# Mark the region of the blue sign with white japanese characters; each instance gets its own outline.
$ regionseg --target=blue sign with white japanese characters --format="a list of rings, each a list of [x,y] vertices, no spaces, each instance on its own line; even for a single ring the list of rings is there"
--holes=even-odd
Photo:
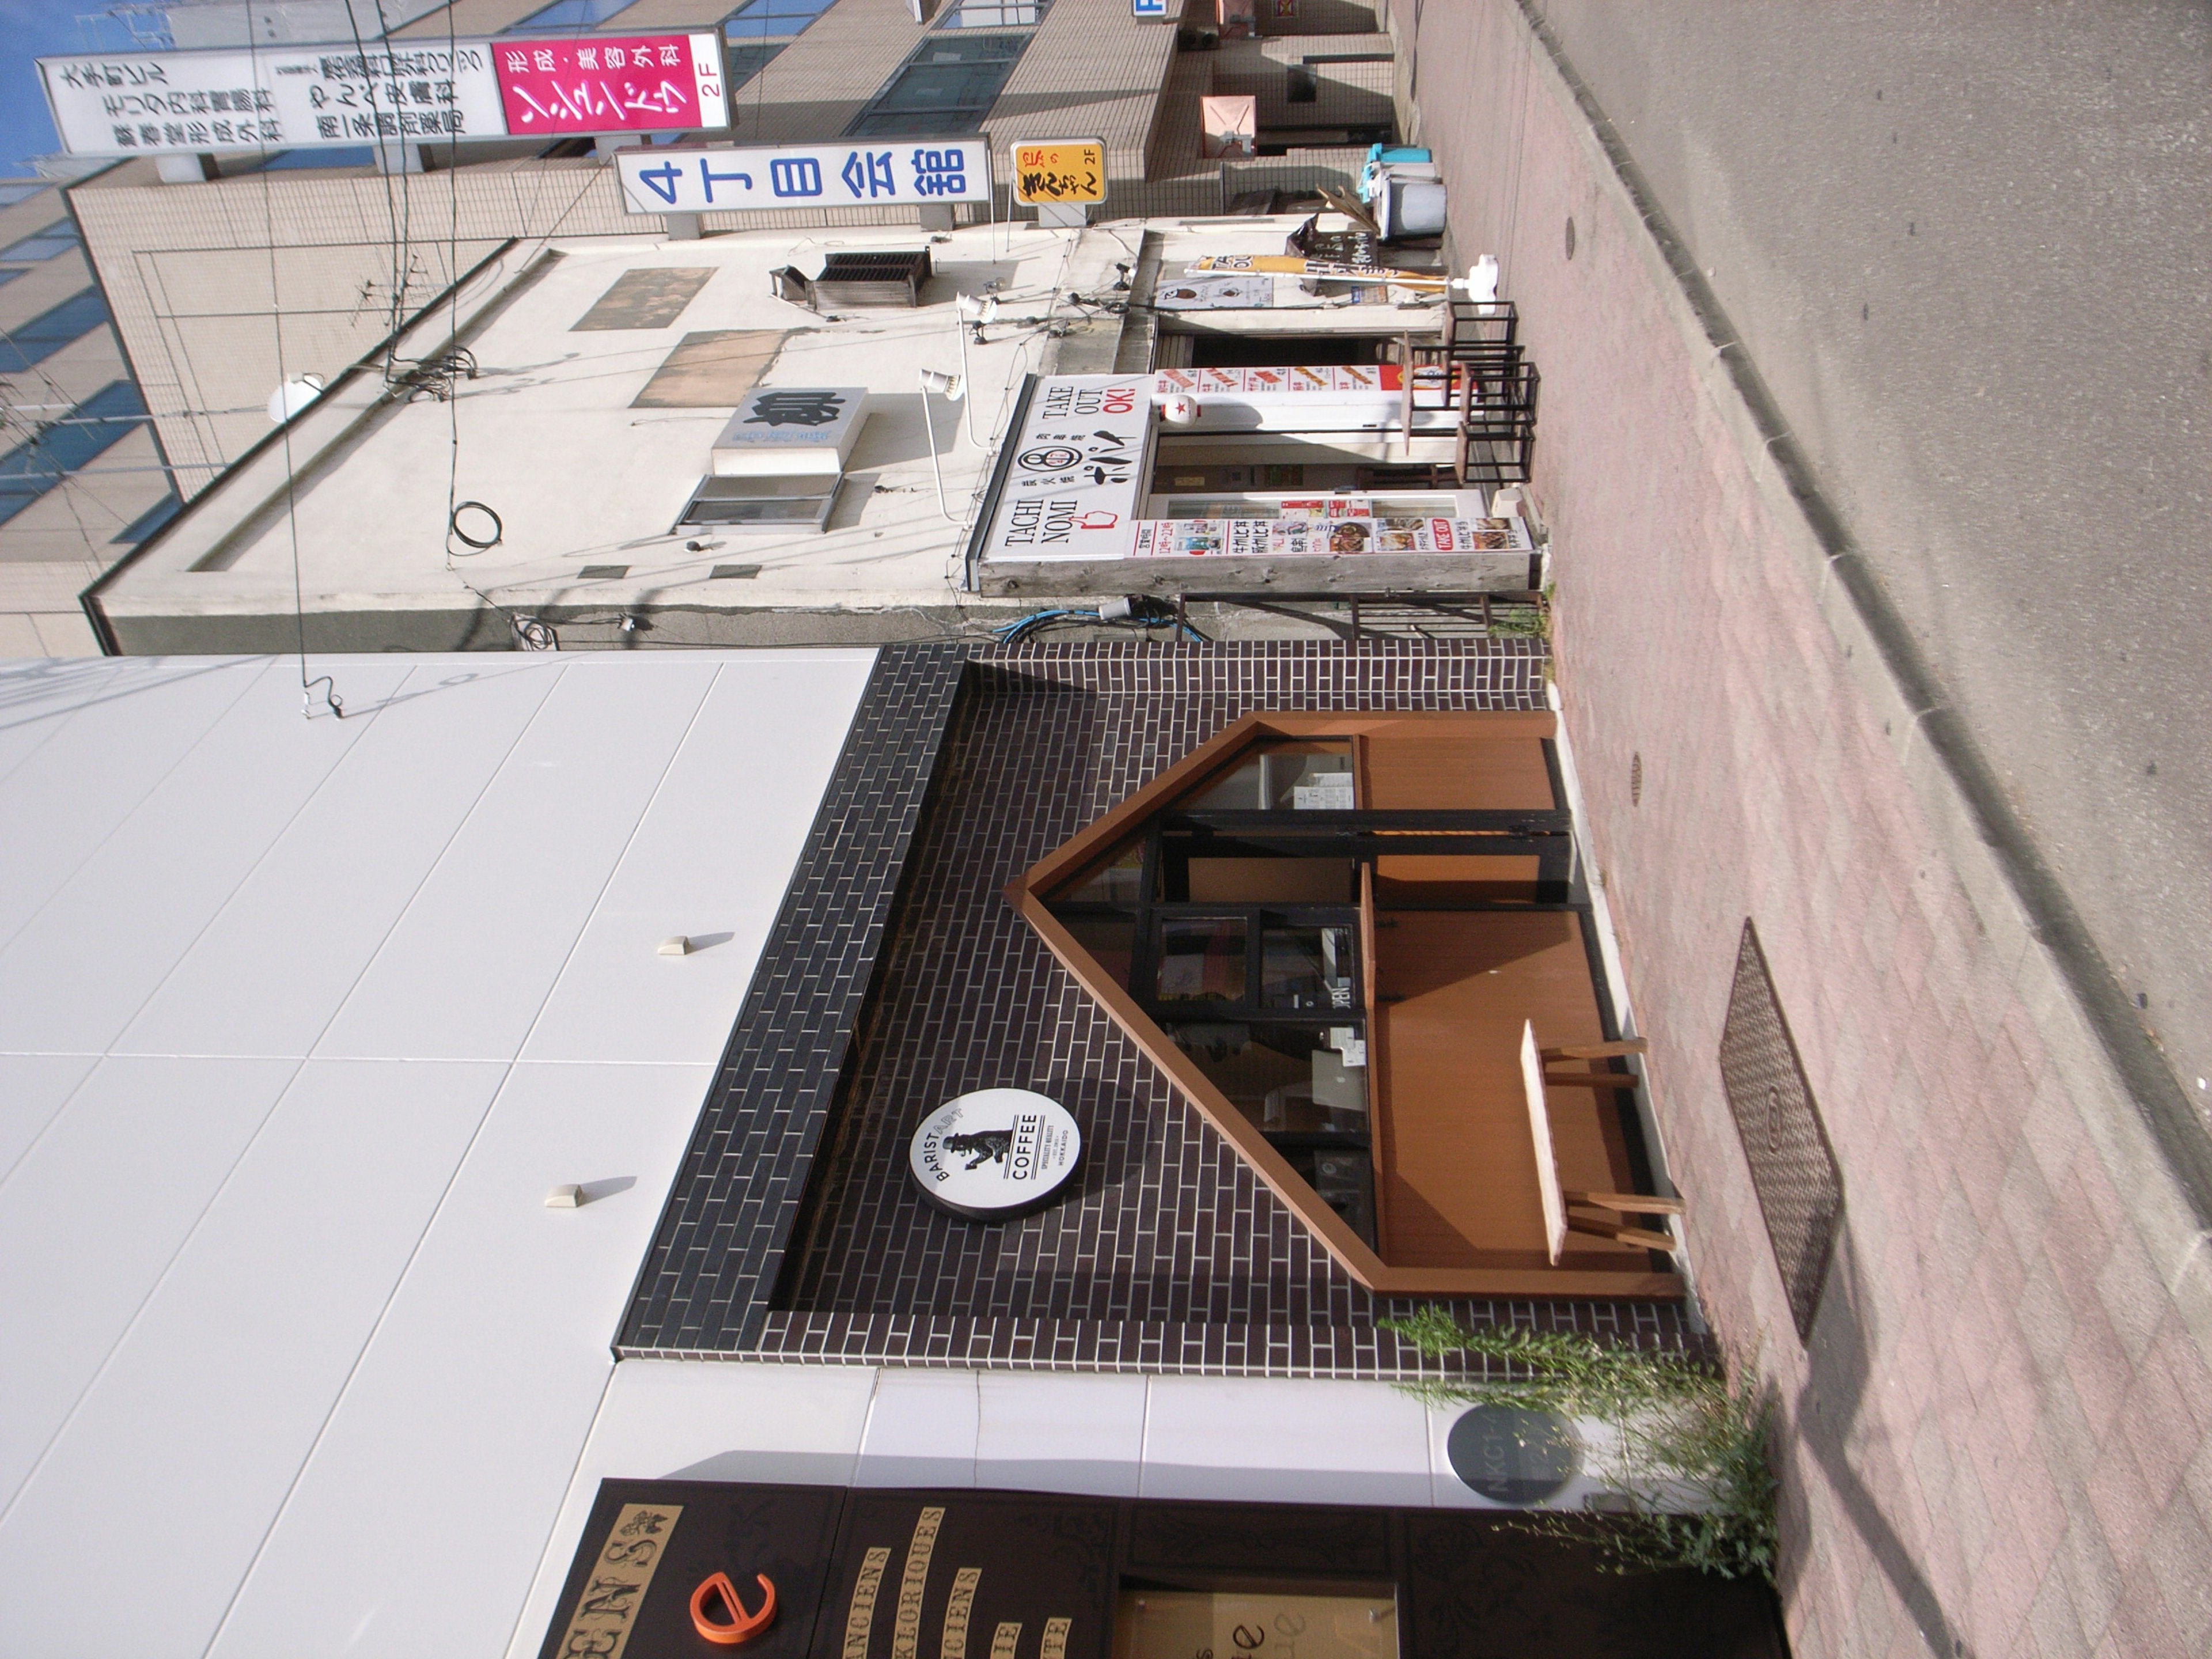
[[[1133,16],[1141,19],[1164,19],[1168,16],[1167,0],[1132,0]]]
[[[860,142],[799,147],[686,149],[655,147],[620,150],[616,156],[627,210],[636,215],[757,210],[792,207],[894,204],[925,205],[990,199],[989,143],[982,138]]]

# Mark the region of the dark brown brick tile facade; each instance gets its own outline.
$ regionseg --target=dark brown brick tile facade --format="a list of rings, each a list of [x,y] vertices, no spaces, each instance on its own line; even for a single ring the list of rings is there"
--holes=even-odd
[[[1541,645],[1505,641],[1455,645],[1283,643],[1246,646],[1045,645],[981,653],[968,666],[833,1124],[812,1164],[807,1212],[764,1319],[689,1321],[664,1298],[655,1322],[635,1322],[624,1351],[928,1364],[1369,1376],[1412,1375],[1416,1358],[1373,1322],[1389,1309],[1351,1279],[1057,964],[1000,895],[1006,881],[1227,723],[1255,708],[1534,709],[1544,707]],[[999,1085],[1036,1087],[1064,1103],[1081,1123],[1087,1149],[1077,1196],[1041,1214],[997,1226],[960,1221],[925,1205],[905,1173],[907,1137],[923,1113],[963,1091]],[[1682,1340],[1680,1310],[1644,1303],[1455,1304],[1468,1320],[1566,1324],[1646,1343]],[[686,1340],[643,1342],[649,1322]],[[718,1178],[688,1164],[684,1180]]]

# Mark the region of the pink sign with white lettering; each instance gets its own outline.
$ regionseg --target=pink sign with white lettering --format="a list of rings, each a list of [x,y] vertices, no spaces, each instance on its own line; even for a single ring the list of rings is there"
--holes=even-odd
[[[648,131],[720,131],[728,126],[724,79],[716,34],[706,33],[629,37],[591,37],[516,40],[495,43],[495,64],[509,135],[519,137]]]

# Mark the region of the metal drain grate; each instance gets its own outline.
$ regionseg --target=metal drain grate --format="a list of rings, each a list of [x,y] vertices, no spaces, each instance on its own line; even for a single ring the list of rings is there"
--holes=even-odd
[[[1799,1336],[1809,1337],[1844,1202],[1841,1176],[1785,1020],[1780,1010],[1754,927],[1746,921],[1719,1053],[1723,1079]]]

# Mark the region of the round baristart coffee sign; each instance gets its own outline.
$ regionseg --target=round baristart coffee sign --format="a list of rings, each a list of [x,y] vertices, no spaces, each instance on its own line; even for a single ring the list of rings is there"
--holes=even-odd
[[[1080,1156],[1081,1136],[1073,1118],[1054,1101],[1034,1091],[1001,1087],[962,1095],[931,1113],[915,1132],[910,1146],[910,1170],[928,1198],[951,1212],[972,1218],[989,1220],[1010,1218],[1037,1206],[1054,1195],[1073,1173]]]

